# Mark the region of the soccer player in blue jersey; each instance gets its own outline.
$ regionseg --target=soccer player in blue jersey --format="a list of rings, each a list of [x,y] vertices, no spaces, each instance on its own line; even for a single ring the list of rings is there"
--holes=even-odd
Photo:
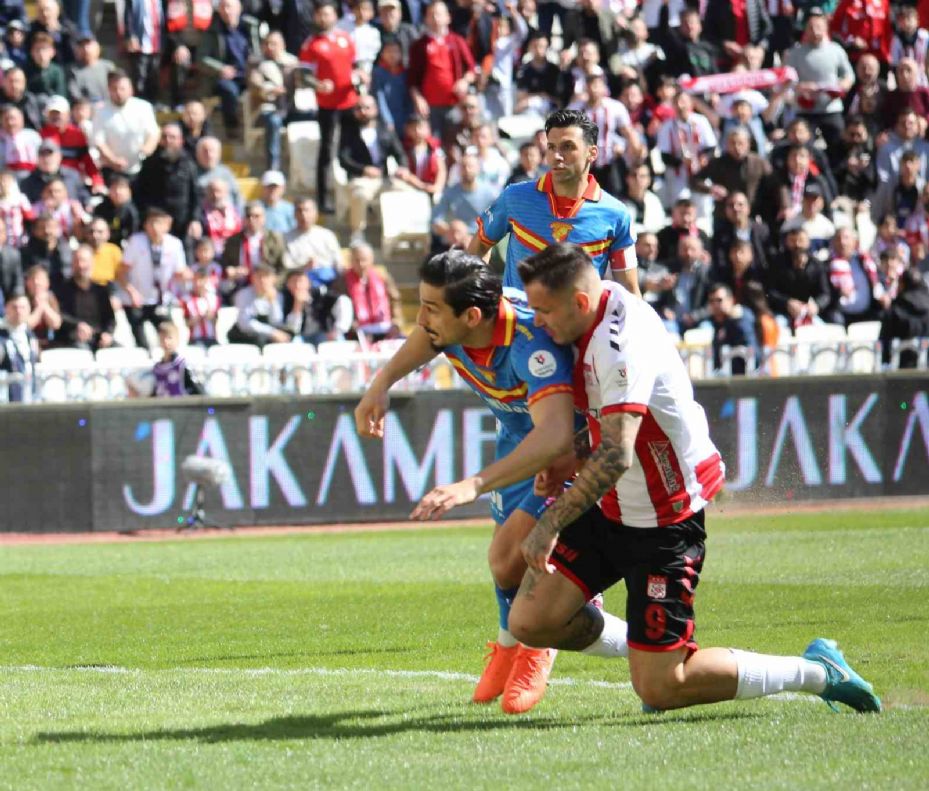
[[[467,251],[482,257],[509,232],[503,285],[522,289],[516,266],[520,261],[556,242],[571,242],[579,245],[587,252],[602,278],[611,278],[640,297],[632,220],[627,209],[617,198],[603,191],[589,170],[597,158],[598,127],[585,113],[574,110],[559,110],[550,114],[545,121],[547,140],[546,161],[549,171],[537,180],[510,185],[495,202],[479,216],[477,231]]]
[[[490,659],[472,697],[475,702],[489,702],[503,695],[501,706],[508,714],[526,712],[542,698],[556,652],[521,646],[508,631],[509,608],[527,567],[519,547],[544,509],[545,498],[533,492],[533,476],[565,458],[573,473],[574,410],[572,396],[573,355],[533,327],[533,315],[521,301],[522,293],[503,289],[501,279],[479,258],[457,249],[427,260],[420,270],[420,308],[417,326],[403,346],[375,377],[355,411],[356,426],[360,436],[383,437],[383,421],[389,405],[388,390],[394,383],[443,352],[470,387],[483,399],[498,421],[495,461],[477,474],[455,483],[436,487],[420,502],[412,516],[423,519],[433,518],[491,491],[491,509],[496,526],[488,557],[495,583],[500,616],[498,639],[491,644]]]

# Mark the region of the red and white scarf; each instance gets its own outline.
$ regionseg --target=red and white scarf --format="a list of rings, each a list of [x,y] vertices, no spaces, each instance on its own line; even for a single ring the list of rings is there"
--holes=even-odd
[[[380,274],[373,270],[369,270],[364,281],[360,276],[350,269],[345,276],[347,290],[353,306],[356,319],[359,325],[378,324],[389,322],[391,318],[390,301],[385,281]]]

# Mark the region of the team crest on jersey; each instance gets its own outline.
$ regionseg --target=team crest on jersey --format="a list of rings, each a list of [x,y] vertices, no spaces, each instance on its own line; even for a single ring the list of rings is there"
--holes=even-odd
[[[647,596],[652,599],[664,599],[667,595],[667,577],[658,575],[649,575],[647,578]]]
[[[554,240],[559,243],[565,241],[573,227],[570,223],[559,222],[551,222],[550,226]]]
[[[553,354],[549,350],[542,349],[533,353],[529,359],[528,366],[530,373],[537,378],[545,378],[549,377],[555,373],[557,369],[557,363]]]

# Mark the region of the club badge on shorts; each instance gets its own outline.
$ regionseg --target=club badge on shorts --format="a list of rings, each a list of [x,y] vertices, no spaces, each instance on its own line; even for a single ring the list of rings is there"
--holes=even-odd
[[[666,598],[667,592],[667,577],[658,575],[649,575],[647,579],[647,596],[652,599],[662,599]]]

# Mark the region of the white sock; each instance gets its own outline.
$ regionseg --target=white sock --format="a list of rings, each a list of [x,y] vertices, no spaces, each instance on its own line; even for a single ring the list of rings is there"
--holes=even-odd
[[[497,643],[503,647],[511,647],[516,645],[519,643],[507,629],[499,628],[497,640]]]
[[[819,694],[825,690],[827,680],[826,671],[822,665],[800,657],[773,656],[731,649],[737,663],[738,673],[738,683],[736,699],[747,699],[772,695],[782,691],[798,691]]]
[[[599,637],[581,652],[590,655],[614,658],[615,657],[628,657],[628,649],[627,636],[628,626],[626,622],[603,610],[601,613],[604,620],[604,627]]]

